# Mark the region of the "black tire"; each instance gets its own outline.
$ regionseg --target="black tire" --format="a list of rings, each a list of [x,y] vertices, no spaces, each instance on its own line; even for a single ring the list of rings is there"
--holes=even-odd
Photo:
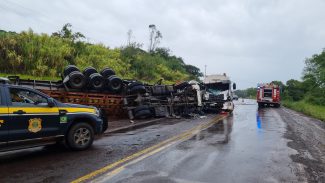
[[[101,112],[101,114],[103,121],[102,133],[104,133],[108,128],[108,120],[106,112],[103,110],[99,111]]]
[[[70,128],[66,137],[67,146],[73,150],[77,150],[78,151],[88,149],[92,144],[94,140],[94,130],[92,126],[85,122],[79,122],[75,124]]]
[[[99,73],[105,78],[107,78],[113,75],[116,75],[115,71],[109,68],[105,68]]]
[[[105,83],[105,81],[103,77],[103,76],[98,73],[94,73],[90,75],[89,78],[89,83],[90,87],[96,90],[99,90],[103,88]]]
[[[114,75],[113,75],[107,78],[107,86],[109,90],[110,91],[114,92],[118,92],[122,89],[123,83],[123,81],[118,77]]]
[[[91,77],[89,76],[95,73],[98,73],[96,69],[94,67],[88,66],[90,67],[85,68],[83,72],[83,74],[87,77]]]
[[[139,106],[134,109],[133,110],[134,113],[136,113],[142,110],[150,110],[149,106],[145,105],[141,105],[143,106]]]
[[[145,86],[141,85],[137,85],[139,86],[135,86],[129,89],[129,93],[132,95],[139,94],[143,94],[147,92]]]
[[[263,108],[264,107],[264,103],[258,103],[258,108]]]
[[[73,71],[73,72],[69,74],[69,81],[68,81],[71,88],[76,89],[82,89],[86,84],[86,79],[84,75],[79,71]]]
[[[64,77],[68,76],[69,74],[75,71],[81,71],[74,65],[69,65],[67,66],[66,66],[63,72]]]
[[[134,118],[139,119],[144,119],[149,118],[153,116],[153,114],[151,110],[147,109],[148,110],[141,110],[135,113],[134,114]]]

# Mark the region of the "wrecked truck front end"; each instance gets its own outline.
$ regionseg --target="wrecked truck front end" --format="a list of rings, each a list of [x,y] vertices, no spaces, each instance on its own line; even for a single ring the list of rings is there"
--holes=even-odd
[[[205,91],[204,97],[205,109],[210,111],[212,110],[217,111],[221,111],[232,112],[234,109],[233,99],[232,84],[231,80],[225,74],[223,75],[212,75],[208,76],[204,79]],[[234,83],[233,88],[234,90],[236,87]]]

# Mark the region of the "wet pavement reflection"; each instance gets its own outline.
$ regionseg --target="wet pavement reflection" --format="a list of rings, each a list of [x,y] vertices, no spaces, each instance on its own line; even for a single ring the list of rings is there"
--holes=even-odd
[[[124,170],[112,177],[108,177],[101,181],[108,182],[211,182],[293,182],[297,181],[295,176],[292,171],[293,164],[289,156],[296,152],[287,147],[288,140],[283,137],[286,127],[275,108],[268,108],[258,109],[256,104],[248,101],[252,103],[237,103],[234,113],[225,119],[202,131],[188,140],[184,141],[165,150],[136,163],[126,166]]]

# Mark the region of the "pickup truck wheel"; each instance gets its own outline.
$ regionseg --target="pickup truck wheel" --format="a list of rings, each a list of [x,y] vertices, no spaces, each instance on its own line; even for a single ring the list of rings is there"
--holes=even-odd
[[[89,123],[82,122],[81,123],[77,123],[71,127],[67,135],[67,145],[73,150],[84,150],[88,148],[92,145],[94,138],[94,131],[93,127],[88,124]]]

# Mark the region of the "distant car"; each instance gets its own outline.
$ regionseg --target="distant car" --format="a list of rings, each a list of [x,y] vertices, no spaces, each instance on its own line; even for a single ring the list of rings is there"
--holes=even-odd
[[[2,83],[0,87],[0,151],[5,151],[54,144],[64,142],[67,146],[73,150],[84,150],[88,148],[93,144],[94,136],[103,133],[103,122],[99,110],[94,107],[72,104],[62,103],[36,90],[19,86]]]

